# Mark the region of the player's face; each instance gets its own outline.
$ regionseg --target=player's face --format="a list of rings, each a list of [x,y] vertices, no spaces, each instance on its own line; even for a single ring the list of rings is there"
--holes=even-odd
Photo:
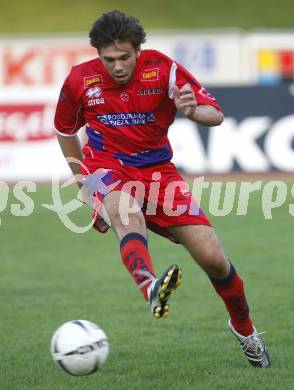
[[[99,56],[102,62],[112,78],[120,85],[124,85],[128,83],[132,77],[134,73],[136,65],[136,61],[139,55],[140,51],[138,50],[136,51],[131,43],[128,42],[120,43],[110,44],[99,49]]]

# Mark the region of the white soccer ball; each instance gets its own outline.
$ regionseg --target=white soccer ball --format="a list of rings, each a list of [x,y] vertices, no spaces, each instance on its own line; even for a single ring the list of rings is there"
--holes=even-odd
[[[84,320],[75,320],[66,323],[59,327],[52,336],[51,343],[51,353],[53,358],[60,367],[70,374],[79,376],[93,373],[105,363],[109,352],[109,345],[107,337],[103,330],[97,324]]]

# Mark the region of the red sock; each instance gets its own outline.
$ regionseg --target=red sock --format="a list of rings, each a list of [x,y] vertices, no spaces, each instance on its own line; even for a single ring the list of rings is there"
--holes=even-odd
[[[216,291],[222,298],[230,315],[232,324],[235,330],[242,335],[247,336],[253,333],[254,331],[251,318],[249,316],[249,309],[245,295],[243,284],[242,280],[236,272],[232,264],[231,266],[229,274],[226,278],[222,279],[210,279]]]
[[[152,281],[155,277],[151,258],[147,246],[147,241],[141,234],[137,233],[129,233],[121,240],[120,247],[121,256],[124,264],[128,270],[143,294],[146,300],[148,300],[147,291],[148,287]]]

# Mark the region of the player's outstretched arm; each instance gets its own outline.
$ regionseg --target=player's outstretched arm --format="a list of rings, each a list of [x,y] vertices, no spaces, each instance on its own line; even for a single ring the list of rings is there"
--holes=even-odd
[[[197,106],[191,115],[186,116],[193,121],[200,124],[200,125],[212,127],[210,126],[217,126],[221,124],[224,118],[223,113],[215,108],[215,107],[208,105],[197,105]]]
[[[81,162],[83,159],[83,155],[80,141],[77,135],[76,135],[69,137],[63,136],[59,134],[57,134],[57,138],[62,151],[64,156],[67,158],[68,157],[72,157],[80,162],[80,163],[68,162],[68,164],[74,176],[75,175],[80,174],[80,169]],[[77,184],[80,186],[79,182]]]
[[[216,126],[221,124],[223,120],[223,114],[218,110],[214,107],[210,105],[198,105],[196,99],[194,92],[190,84],[186,84],[180,89],[175,85],[173,89],[174,95],[174,100],[177,110],[183,113],[189,119],[204,126]]]

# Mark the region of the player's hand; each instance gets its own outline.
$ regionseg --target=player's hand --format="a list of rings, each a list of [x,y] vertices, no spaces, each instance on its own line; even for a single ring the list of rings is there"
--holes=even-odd
[[[181,88],[180,89],[175,85],[173,89],[174,96],[174,100],[176,107],[178,111],[183,113],[188,118],[193,115],[197,106],[197,103],[195,95],[193,90],[190,84],[187,83]]]

